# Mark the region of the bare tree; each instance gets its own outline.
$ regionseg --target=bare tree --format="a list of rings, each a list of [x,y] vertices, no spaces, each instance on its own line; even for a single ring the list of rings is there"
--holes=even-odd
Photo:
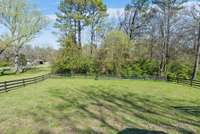
[[[194,37],[193,35],[194,39],[193,39],[194,41],[195,55],[195,59],[192,75],[192,79],[195,80],[198,72],[199,67],[200,55],[200,3],[199,5],[195,5],[190,9],[189,14],[192,20],[192,24],[194,29]]]
[[[125,9],[125,11],[123,17],[124,17],[120,22],[120,28],[128,35],[131,40],[135,38],[136,34],[138,34],[140,32],[140,28],[143,27],[144,22],[145,22],[148,17],[146,15],[149,3],[149,0],[134,0],[136,1],[132,1],[132,3],[127,5]]]
[[[167,66],[169,62],[170,56],[170,49],[172,33],[173,22],[173,18],[176,17],[176,16],[183,7],[183,4],[188,0],[153,0],[153,2],[158,8],[158,12],[159,10],[162,19],[160,25],[160,30],[161,37],[163,41],[161,42],[163,43],[162,45],[163,49],[162,52],[160,68],[160,72],[167,72]]]
[[[0,5],[2,5],[0,8],[0,23],[9,31],[8,34],[9,38],[13,41],[9,43],[14,47],[15,53],[15,64],[16,72],[20,71],[19,58],[19,54],[20,50],[25,44],[29,42],[34,38],[35,38],[36,34],[40,32],[42,28],[44,28],[47,24],[47,19],[41,15],[40,11],[36,9],[25,0],[0,0]]]

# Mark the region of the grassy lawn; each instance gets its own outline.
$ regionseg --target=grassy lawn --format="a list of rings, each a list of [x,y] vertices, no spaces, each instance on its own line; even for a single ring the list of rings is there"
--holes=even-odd
[[[96,81],[91,79],[49,79],[49,80],[36,84],[5,93],[0,94],[0,133],[5,134],[77,134],[115,134],[121,132],[118,134],[146,134],[147,132],[151,134],[163,134],[167,133],[172,134],[196,134],[200,133],[200,90],[189,87],[162,82],[145,81],[117,80],[100,80]]]
[[[0,76],[0,81],[4,81],[13,80],[32,77],[38,76],[49,73],[50,71],[50,67],[49,67],[45,65],[42,66],[38,66],[33,69],[30,70],[24,73],[16,74],[12,74]]]

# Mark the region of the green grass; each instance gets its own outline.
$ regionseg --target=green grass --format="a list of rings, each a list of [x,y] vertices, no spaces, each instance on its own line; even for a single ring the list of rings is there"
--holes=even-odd
[[[28,86],[24,88],[20,88],[10,92],[0,94],[0,133],[5,134],[70,134],[114,134],[124,130],[126,130],[120,134],[129,134],[129,130],[137,134],[145,134],[148,132],[155,131],[159,132],[158,134],[166,133],[173,134],[196,134],[200,133],[200,90],[189,87],[162,82],[147,81],[119,80],[100,80],[96,81],[91,79],[49,79],[49,80],[33,85]]]
[[[6,75],[0,76],[0,81],[6,81],[19,79],[33,77],[38,76],[49,73],[50,71],[50,67],[48,67],[45,65],[43,66],[38,66],[34,68],[23,73],[15,74],[16,73],[11,73]]]

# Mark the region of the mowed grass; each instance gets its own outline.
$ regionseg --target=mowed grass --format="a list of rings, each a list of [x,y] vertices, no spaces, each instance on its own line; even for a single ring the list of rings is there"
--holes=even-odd
[[[122,80],[100,80],[96,81],[91,79],[50,79],[43,82],[14,90],[7,93],[0,94],[0,133],[5,134],[117,134],[144,134],[148,133],[153,134],[162,134],[166,133],[173,134],[200,134],[200,90],[185,86],[177,85],[164,82],[146,81]]]
[[[43,66],[38,66],[34,68],[23,73],[16,74],[14,73],[9,74],[1,76],[0,77],[0,82],[5,81],[14,80],[33,77],[39,76],[45,74],[47,74],[51,72],[51,68],[45,65]]]

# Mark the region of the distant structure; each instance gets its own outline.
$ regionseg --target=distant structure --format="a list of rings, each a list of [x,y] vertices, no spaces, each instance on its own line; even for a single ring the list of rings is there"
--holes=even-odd
[[[40,59],[36,59],[34,62],[35,65],[42,65],[46,62],[44,60]]]

